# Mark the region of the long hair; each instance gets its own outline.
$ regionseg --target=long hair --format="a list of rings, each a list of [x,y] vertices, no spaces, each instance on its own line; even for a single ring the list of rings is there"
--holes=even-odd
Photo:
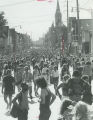
[[[74,115],[73,120],[77,120],[78,117],[78,120],[90,120],[89,114],[88,105],[85,103],[81,101],[79,101],[75,106],[73,111],[74,113]]]

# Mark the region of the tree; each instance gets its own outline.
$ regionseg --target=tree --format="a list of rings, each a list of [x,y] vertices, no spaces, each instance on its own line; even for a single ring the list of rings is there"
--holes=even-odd
[[[6,20],[4,15],[6,14],[3,12],[1,12],[0,15],[0,27],[3,26],[5,26],[7,24],[7,20]]]

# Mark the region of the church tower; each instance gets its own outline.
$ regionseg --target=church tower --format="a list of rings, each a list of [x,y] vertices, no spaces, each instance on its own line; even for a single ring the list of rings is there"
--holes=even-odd
[[[55,26],[58,27],[62,26],[62,17],[59,4],[59,0],[57,0],[57,4],[55,16]]]

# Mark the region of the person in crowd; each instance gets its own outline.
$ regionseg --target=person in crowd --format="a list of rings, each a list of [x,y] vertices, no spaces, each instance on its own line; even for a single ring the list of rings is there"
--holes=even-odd
[[[22,89],[21,89],[20,93],[17,94],[15,98],[14,96],[14,99],[12,101],[13,104],[16,104],[17,99],[18,101],[18,107],[19,105],[18,114],[18,120],[28,120],[28,112],[29,108],[28,99],[28,85],[26,83],[22,83],[21,86]]]
[[[36,60],[33,56],[32,61],[33,69],[36,63]]]
[[[82,66],[80,66],[76,69],[78,70],[81,77],[82,77],[83,73],[83,71],[84,67]]]
[[[69,74],[69,69],[67,65],[68,64],[63,64],[61,72],[61,81],[62,79],[65,74]]]
[[[7,75],[8,65],[6,64],[4,64],[4,69],[3,70],[2,77],[6,76]]]
[[[54,68],[54,61],[50,61],[50,63],[49,70],[51,76],[52,71]]]
[[[58,92],[56,92],[59,80],[59,73],[57,67],[58,66],[54,66],[54,70],[52,72],[53,81],[55,93],[56,94]]]
[[[76,60],[75,65],[75,70],[79,70],[78,69],[81,65],[79,60]]]
[[[91,62],[91,67],[93,71],[93,59]]]
[[[26,65],[24,66],[28,66],[28,67],[30,71],[30,67],[31,65],[30,60],[28,60],[27,62],[26,60]]]
[[[28,85],[29,96],[32,101],[32,86],[33,76],[31,72],[29,70],[28,66],[25,66],[23,76],[23,82],[27,83]]]
[[[8,69],[12,69],[11,61],[8,61]]]
[[[45,61],[41,60],[39,65],[40,71],[41,73],[44,66],[44,62]]]
[[[73,73],[73,76],[70,80],[69,78],[67,85],[68,83],[67,87],[68,85],[67,89],[68,87],[68,94],[71,100],[78,102],[80,99],[81,101],[82,89],[82,85],[81,76],[79,72],[80,71],[75,70]]]
[[[43,78],[45,77],[40,77],[42,78],[37,79],[36,83],[39,88],[41,88],[40,101],[40,111],[39,120],[49,120],[49,118],[51,114],[50,106],[54,101],[56,98],[56,97],[50,90],[47,85],[47,83],[45,79]]]
[[[50,84],[50,78],[49,69],[47,67],[46,74],[46,80],[48,84],[49,86]]]
[[[13,66],[14,76],[15,78],[17,72],[17,68],[18,64],[17,66],[18,62],[16,61],[17,60],[13,61]]]
[[[74,108],[72,114],[73,112],[73,119],[71,120],[92,120],[90,116],[89,109],[88,105],[85,103],[81,101],[77,102],[77,103]]]
[[[0,82],[1,80],[3,69],[3,63],[1,59],[0,62]]]
[[[91,76],[91,80],[93,80],[93,59],[91,62],[91,74],[92,72]]]
[[[81,65],[84,66],[85,64],[85,59],[83,57],[81,60]]]
[[[17,67],[17,71],[15,76],[16,84],[18,89],[18,93],[19,92],[21,88],[22,78],[23,72],[22,67],[18,66],[20,67]]]
[[[44,54],[42,58],[43,60],[45,63],[45,58]]]
[[[60,99],[63,99],[63,97],[68,97],[68,91],[67,87],[69,87],[67,85],[68,81],[70,78],[70,77],[67,73],[64,77],[63,75],[63,81],[58,85],[57,89],[57,93]],[[59,91],[60,87],[62,90],[62,96]]]
[[[72,120],[73,115],[71,115],[71,113],[76,103],[76,102],[71,100],[67,98],[66,98],[64,99],[63,99],[61,103],[59,115],[58,120]]]
[[[43,67],[41,75],[44,77],[47,82],[48,82],[48,64],[46,63],[44,63],[44,67]]]
[[[35,95],[37,96],[37,92],[38,88],[37,89],[36,81],[40,75],[39,66],[37,65],[35,65],[33,72],[33,76],[34,88]]]
[[[8,75],[4,76],[2,86],[2,93],[4,93],[4,100],[7,105],[7,109],[10,109],[11,108],[12,96],[14,94],[15,90],[15,80],[13,76],[11,76],[11,70],[9,69],[7,70],[7,74]],[[9,101],[6,99],[9,98]]]
[[[86,103],[91,105],[92,103],[92,99],[91,86],[87,81],[89,81],[89,76],[87,75],[83,75],[81,79],[83,82],[83,86],[82,97],[82,101],[86,102]]]
[[[91,63],[90,61],[87,61],[85,67],[84,65],[83,73],[84,75],[88,75],[89,77],[89,81],[88,81],[91,85],[91,76],[92,74]]]
[[[42,68],[42,73],[40,74],[45,75],[46,75],[46,70],[48,69],[47,64],[48,63],[44,63],[43,70]]]
[[[64,57],[63,57],[61,62],[61,66],[64,66],[62,65],[67,64],[67,59]]]
[[[54,68],[54,62],[50,60],[49,70],[50,78],[50,83],[53,84],[53,81],[52,72]]]
[[[1,82],[2,71],[1,66],[0,69],[0,80]]]

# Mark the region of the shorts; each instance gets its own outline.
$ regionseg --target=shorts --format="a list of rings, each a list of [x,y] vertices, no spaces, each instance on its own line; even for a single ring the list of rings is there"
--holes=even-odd
[[[14,91],[4,91],[4,95],[11,96],[14,94]]]

